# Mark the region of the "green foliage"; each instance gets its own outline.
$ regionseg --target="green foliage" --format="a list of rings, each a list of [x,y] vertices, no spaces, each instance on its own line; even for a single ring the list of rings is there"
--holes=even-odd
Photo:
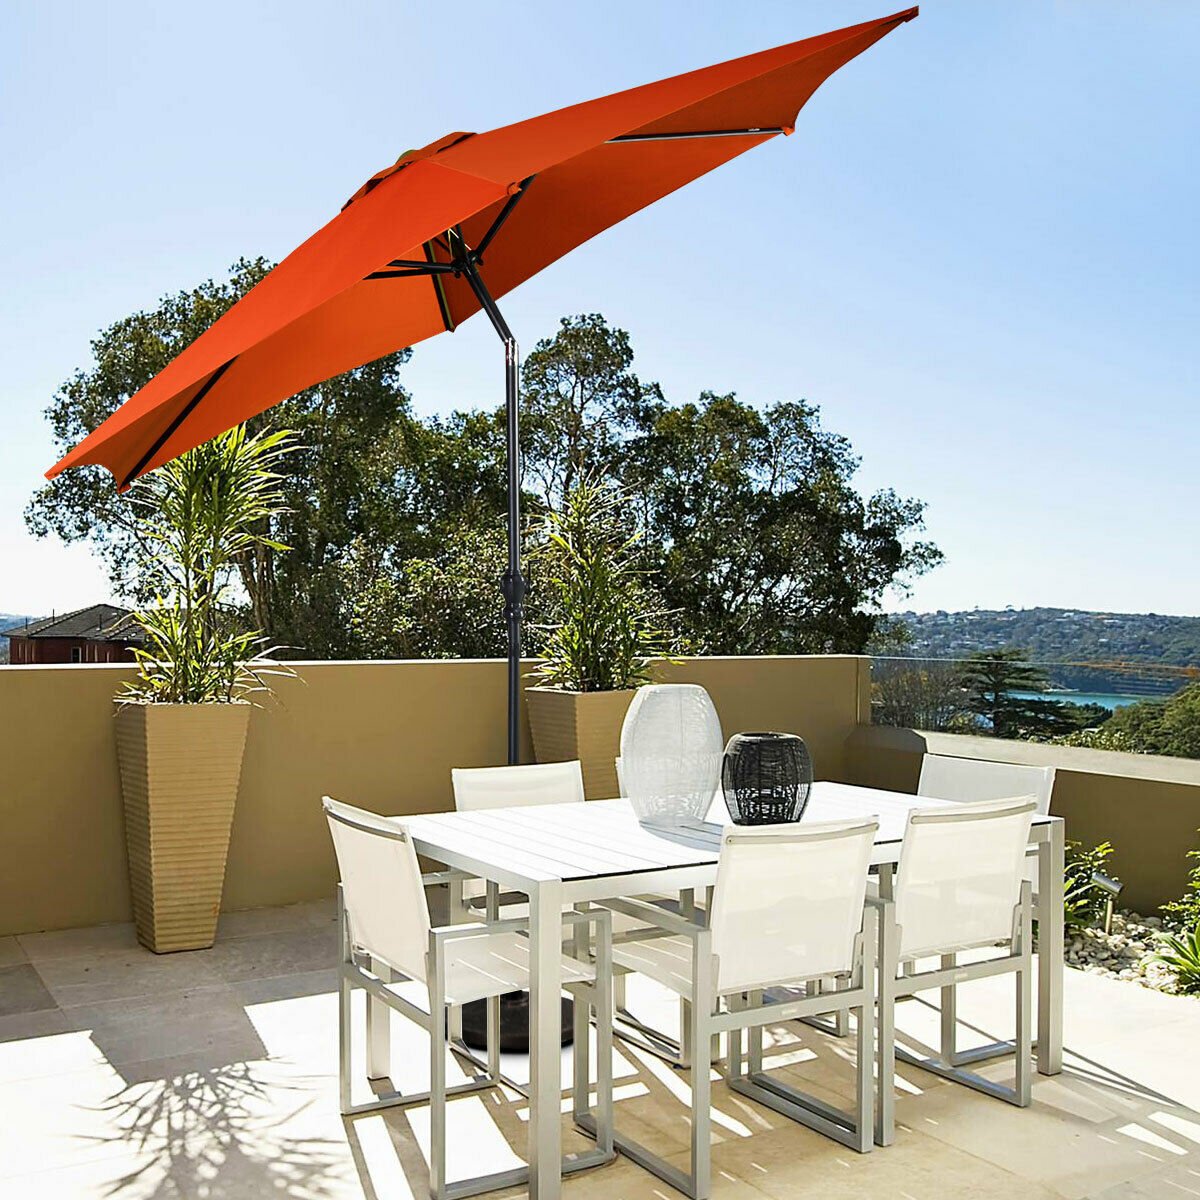
[[[159,599],[133,615],[144,636],[144,646],[136,651],[138,677],[121,696],[126,701],[193,704],[236,701],[261,688],[268,665],[260,656],[262,634],[240,628],[228,610],[227,593],[239,556],[260,545],[278,553],[288,548],[263,532],[283,506],[280,467],[290,448],[287,433],[250,435],[239,426],[155,470],[135,484],[133,503],[144,579],[154,583]]]
[[[1192,928],[1200,925],[1200,848],[1189,850],[1187,857],[1193,864],[1189,872],[1189,877],[1183,896],[1178,900],[1169,902],[1163,905],[1161,910],[1167,919],[1183,928]]]
[[[690,648],[702,653],[861,651],[881,624],[880,598],[941,561],[935,548],[919,539],[923,505],[885,491],[865,498],[851,486],[857,461],[845,439],[820,428],[818,409],[804,402],[758,410],[730,396],[703,395],[698,403],[674,407],[634,373],[629,335],[594,314],[565,318],[553,337],[539,342],[524,364],[522,405],[524,509],[532,515],[530,542],[537,542],[540,516],[585,478],[620,484],[643,535],[632,554],[659,607],[673,611]],[[280,484],[284,502],[235,559],[249,622],[293,656],[496,655],[505,651],[498,580],[505,505],[504,424],[501,410],[419,419],[400,380],[409,351],[401,351],[300,393],[250,421],[248,429],[291,428],[301,441]],[[63,384],[47,411],[58,448],[65,451],[98,425],[264,276],[270,265],[261,259],[236,264],[229,278],[176,294],[101,331],[93,343],[94,366]],[[135,512],[100,468],[70,470],[37,492],[25,514],[32,532],[91,544],[106,562],[115,593],[144,603],[157,593],[138,553]],[[540,625],[553,624],[555,597],[533,581],[528,603],[531,650],[536,652]],[[271,543],[293,547],[285,557]]]
[[[961,665],[952,661],[876,659],[873,664],[872,685],[872,713],[874,723],[895,727],[932,731],[949,731],[963,724],[964,684]]]
[[[1189,994],[1200,994],[1200,922],[1177,933],[1165,933],[1158,936],[1158,949],[1151,957],[1165,965],[1175,974],[1177,990]]]
[[[1110,843],[1104,842],[1094,847],[1087,847],[1076,841],[1067,840],[1065,848],[1064,889],[1065,924],[1072,927],[1096,924],[1104,915],[1108,896],[1093,881],[1093,876],[1098,872],[1112,877],[1107,864],[1114,851]]]
[[[658,384],[643,384],[632,370],[633,353],[627,331],[610,327],[600,313],[563,317],[554,338],[540,340],[522,364],[522,448],[525,483],[543,506],[559,505],[581,479],[618,475],[621,445],[636,429],[651,404],[662,401]]]
[[[450,480],[439,469],[453,470],[452,459],[437,449],[422,461],[428,440],[438,441],[439,433],[411,417],[409,397],[399,383],[399,368],[409,355],[393,354],[300,393],[249,422],[251,433],[270,428],[293,428],[301,438],[281,485],[283,502],[258,541],[238,552],[237,566],[252,623],[290,653],[312,657],[353,656],[359,651],[347,635],[344,567],[360,541],[369,541],[402,559],[428,551],[443,522],[455,520],[453,501],[479,481],[469,470]],[[134,314],[101,331],[92,344],[94,367],[78,372],[59,389],[47,411],[58,450],[64,451],[95,428],[268,273],[270,263],[259,259],[235,263],[227,282],[210,281],[162,300],[154,309]],[[107,565],[114,593],[143,603],[155,597],[156,583],[139,551],[136,512],[127,499],[118,495],[106,471],[89,467],[70,470],[38,490],[26,511],[27,526],[37,535],[90,543]],[[283,557],[270,547],[273,541],[295,548]],[[364,587],[374,587],[375,577],[359,575]],[[381,551],[375,562],[383,570],[389,561]]]
[[[1165,701],[1144,701],[1119,709],[1108,723],[1109,730],[1120,738],[1126,748],[1137,753],[1164,755],[1188,758],[1200,758],[1200,683],[1193,683]]]
[[[760,411],[729,395],[702,394],[699,402],[672,407],[660,402],[646,407],[639,420],[640,431],[625,443],[619,476],[640,508],[647,533],[645,554],[667,607],[678,615],[681,631],[699,654],[862,653],[880,620],[879,602],[887,588],[900,588],[942,560],[931,543],[911,540],[922,527],[923,504],[883,491],[864,499],[851,485],[858,462],[845,438],[821,428],[818,408],[803,401],[774,404]]]
[[[506,637],[502,609],[498,601],[498,565],[506,562],[506,537],[499,523],[479,529],[466,526],[451,532],[435,553],[397,563],[394,569],[366,571],[364,580],[348,580],[345,590],[350,636],[367,658],[497,657],[505,653]],[[347,573],[359,571],[361,559],[354,557],[347,566]],[[362,560],[373,557],[369,548],[361,547]]]
[[[1074,705],[1059,701],[1021,696],[1018,692],[1041,692],[1049,683],[1043,669],[1026,661],[1024,652],[1014,649],[996,649],[972,656],[963,662],[961,675],[965,697],[964,708],[981,719],[996,737],[1032,740],[1044,740],[1068,734],[1107,717],[1107,711],[1096,706]]]
[[[95,365],[89,372],[78,371],[58,389],[46,411],[58,452],[63,453],[92,431],[190,344],[266,274],[271,264],[260,258],[235,262],[227,282],[208,281],[191,290],[166,297],[152,311],[135,313],[102,330],[90,343]],[[67,542],[89,542],[107,567],[116,594],[144,601],[154,597],[154,580],[140,577],[144,559],[138,553],[137,515],[127,496],[118,495],[107,470],[90,465],[69,470],[38,489],[24,514],[28,528],[37,536],[56,536]]]
[[[566,495],[562,507],[546,513],[542,527],[542,540],[532,556],[532,566],[548,596],[554,618],[543,631],[542,660],[536,676],[545,685],[582,692],[615,690],[636,687],[650,681],[649,660],[665,651],[665,634],[657,626],[636,554],[641,531],[629,530],[629,499],[616,485],[584,478]]]

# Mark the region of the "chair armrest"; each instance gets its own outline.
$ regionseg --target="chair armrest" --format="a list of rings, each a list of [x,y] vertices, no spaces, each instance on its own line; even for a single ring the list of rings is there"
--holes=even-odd
[[[470,873],[457,869],[448,869],[440,871],[427,873],[420,876],[423,886],[432,886],[459,881],[464,881],[474,878]]]
[[[596,924],[598,932],[608,931],[608,935],[611,936],[611,914],[604,906],[596,905],[584,911],[577,910],[563,911],[562,916],[563,925]]]
[[[644,921],[648,925],[654,926],[686,937],[694,937],[709,931],[705,926],[687,920],[678,914],[649,903],[632,899],[610,899],[596,902],[598,906]]]
[[[493,922],[475,922],[436,927],[430,930],[431,944],[441,945],[452,940],[497,933],[515,932],[528,933],[528,921],[523,917]]]

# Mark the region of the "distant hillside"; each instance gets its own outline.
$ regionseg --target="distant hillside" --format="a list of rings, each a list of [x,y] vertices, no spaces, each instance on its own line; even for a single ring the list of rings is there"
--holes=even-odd
[[[960,658],[985,649],[1014,648],[1022,650],[1031,661],[1058,664],[1098,664],[1094,667],[1058,666],[1047,669],[1055,685],[1077,689],[1136,694],[1174,692],[1181,681],[1166,673],[1113,668],[1113,663],[1140,663],[1200,668],[1200,617],[1188,617],[1100,612],[1051,608],[896,614],[912,635],[911,647],[901,653],[942,658]]]

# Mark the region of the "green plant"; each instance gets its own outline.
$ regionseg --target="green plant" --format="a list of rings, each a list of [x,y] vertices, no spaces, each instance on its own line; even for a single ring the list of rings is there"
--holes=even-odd
[[[1095,924],[1103,917],[1108,894],[1096,885],[1093,878],[1096,873],[1111,874],[1105,868],[1114,850],[1107,840],[1094,847],[1086,847],[1080,842],[1068,840],[1065,849],[1064,886],[1064,909],[1066,925],[1073,927]]]
[[[283,509],[279,467],[292,446],[287,432],[250,435],[240,426],[154,470],[135,486],[134,496],[139,544],[146,572],[155,581],[156,603],[133,614],[144,636],[144,645],[135,651],[139,675],[119,697],[126,702],[193,704],[236,701],[264,688],[263,676],[273,672],[264,652],[261,633],[240,627],[228,598],[239,556],[260,545],[279,552],[288,549],[270,537],[271,522]]]
[[[536,671],[537,678],[545,685],[583,692],[636,688],[650,680],[650,660],[667,652],[667,634],[658,627],[644,576],[635,558],[640,532],[630,530],[626,517],[631,507],[624,491],[614,484],[586,479],[568,492],[560,509],[548,511],[542,523],[540,544],[530,558],[555,620],[542,628],[541,664]]]
[[[1200,847],[1188,852],[1187,857],[1194,863],[1189,872],[1189,878],[1183,895],[1179,900],[1168,902],[1160,908],[1170,923],[1185,929],[1196,928],[1200,923]]]
[[[1159,948],[1151,957],[1166,966],[1175,974],[1177,990],[1190,994],[1200,993],[1200,921],[1188,929],[1175,933],[1160,934],[1157,940]]]

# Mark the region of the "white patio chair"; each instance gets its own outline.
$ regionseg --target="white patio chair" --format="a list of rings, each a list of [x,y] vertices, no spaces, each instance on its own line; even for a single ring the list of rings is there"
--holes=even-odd
[[[917,791],[919,796],[961,803],[975,803],[1031,794],[1035,799],[1037,815],[1049,815],[1055,775],[1055,768],[1018,764],[1012,764],[926,753],[923,757]]]
[[[537,805],[585,802],[581,763],[577,759],[572,761],[476,768],[453,768],[451,772],[455,806],[458,811],[478,811]],[[489,892],[484,880],[467,879],[462,882],[460,896],[456,886],[452,891],[452,903],[466,903],[475,908],[481,907]],[[527,909],[511,907],[522,898],[501,897],[498,888],[493,885],[492,891],[500,902],[508,907],[510,916],[524,915]]]
[[[658,937],[613,946],[614,963],[652,978],[690,1000],[692,1045],[707,1045],[714,1033],[729,1033],[729,1087],[864,1154],[872,1148],[875,909],[864,905],[869,863],[877,822],[867,821],[725,829],[708,927],[639,901],[607,900],[605,906],[661,927]],[[853,1111],[843,1112],[771,1077],[764,1071],[762,1030],[765,1025],[831,1011],[835,1007],[857,1014],[856,1099]],[[695,1200],[704,1200],[711,1188],[709,1064],[693,1065],[690,1169],[685,1174],[624,1133],[614,1133],[617,1146],[625,1154]],[[846,980],[846,987],[836,993],[774,1002],[765,999],[766,988],[796,987],[827,976]],[[748,1053],[743,1057],[742,1029],[749,1031]]]
[[[631,972],[614,964],[613,994],[614,998],[614,1033],[623,1040],[650,1052],[675,1067],[685,1069],[690,1066],[691,1055],[689,1003],[684,997],[679,999],[678,1037],[642,1020],[629,1009],[626,981]],[[636,898],[642,901],[660,906],[675,906],[687,920],[697,920],[703,917],[704,907],[696,902],[694,889],[686,889],[677,895],[662,893],[649,893]],[[651,928],[643,920],[613,911],[612,926],[614,944],[634,940]],[[621,756],[616,756],[615,766],[620,798],[627,797],[623,775]],[[719,1050],[714,1039],[713,1060],[719,1056]]]
[[[1025,855],[1036,799],[1025,797],[915,810],[909,814],[896,875],[881,879],[882,897],[871,902],[880,908],[879,980],[878,984],[879,1096],[876,1108],[876,1141],[885,1146],[893,1141],[895,1057],[1022,1107],[1030,1103],[1031,1071],[1031,888],[1024,876]],[[963,1056],[956,1053],[955,991],[959,983],[1006,973],[1016,976],[1016,1035],[1013,1043],[1000,1043]],[[934,988],[942,990],[940,1048],[938,1055],[923,1057],[897,1047],[895,1039],[895,1001]],[[998,1045],[1015,1055],[1015,1085],[1009,1088],[964,1069],[963,1062],[996,1054]],[[956,958],[961,951],[996,948],[1002,952],[964,963]],[[930,970],[918,962],[935,956],[939,967]],[[905,964],[915,964],[912,973],[901,973]]]
[[[342,1113],[349,1116],[428,1101],[431,1121],[430,1190],[435,1200],[451,1200],[528,1182],[527,1167],[451,1182],[446,1179],[446,1098],[499,1085],[499,1046],[489,1040],[487,1071],[461,1084],[447,1086],[448,1007],[529,987],[527,922],[509,921],[431,927],[425,891],[427,883],[443,881],[444,875],[423,879],[412,843],[401,824],[327,798],[323,800],[340,872],[339,1100]],[[591,1113],[586,1037],[574,1053],[574,1115],[597,1137],[597,1148],[563,1158],[564,1173],[602,1164],[613,1157],[612,1128],[610,937],[607,912],[569,913],[577,930],[576,945],[584,950],[582,957],[562,957],[562,978],[577,1003],[593,1008],[597,1027],[597,1100],[595,1116]],[[419,1093],[378,1092],[372,1101],[354,1104],[351,1092],[351,994],[354,987],[425,1028],[430,1034],[430,1087]],[[424,986],[424,1007],[412,1002],[392,979],[395,973]],[[582,926],[594,926],[595,968],[588,962]]]

